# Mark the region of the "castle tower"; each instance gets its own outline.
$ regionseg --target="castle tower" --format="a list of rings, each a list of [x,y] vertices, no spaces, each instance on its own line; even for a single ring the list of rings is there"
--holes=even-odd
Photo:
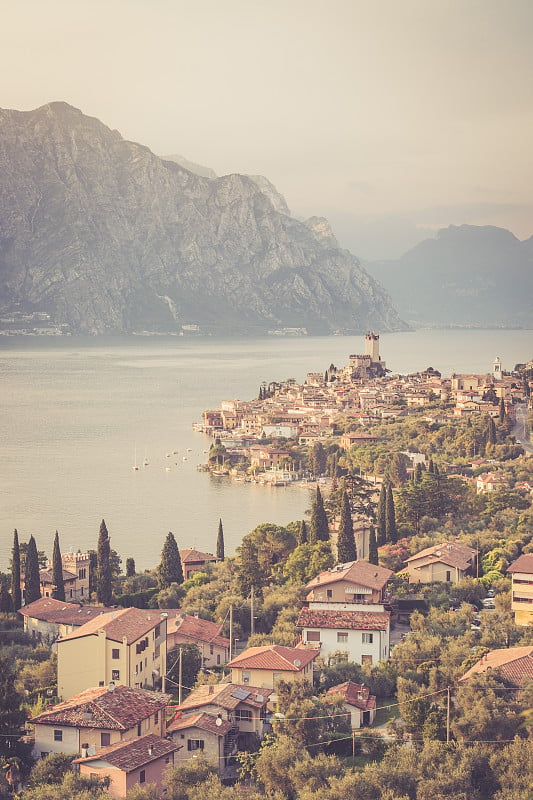
[[[499,357],[496,357],[494,361],[493,370],[493,376],[494,380],[498,381],[502,379],[502,366],[501,361]]]
[[[365,335],[365,354],[370,355],[372,363],[380,362],[379,347],[379,334],[375,334],[374,332],[370,332]]]

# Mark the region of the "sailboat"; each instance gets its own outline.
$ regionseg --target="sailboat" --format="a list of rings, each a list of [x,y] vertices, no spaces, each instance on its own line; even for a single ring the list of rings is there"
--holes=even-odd
[[[135,447],[134,454],[134,462],[132,468],[133,471],[138,471],[139,469],[138,465],[137,464],[136,448]]]

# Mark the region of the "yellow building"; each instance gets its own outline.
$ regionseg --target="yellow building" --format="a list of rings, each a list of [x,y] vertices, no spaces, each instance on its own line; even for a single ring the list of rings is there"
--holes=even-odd
[[[165,689],[167,616],[159,611],[128,608],[116,610],[100,615],[61,639],[57,642],[58,662],[58,697],[65,700],[93,686],[124,685],[134,688]]]
[[[458,542],[446,542],[428,548],[407,559],[407,570],[409,577],[409,583],[427,583],[439,581],[450,583],[456,583],[468,575],[475,576],[478,551]]]
[[[165,711],[169,697],[163,694],[122,686],[113,687],[93,688],[72,697],[33,718],[34,734],[33,756],[37,759],[56,752],[91,755],[101,748],[149,734],[154,734],[161,737],[165,735],[166,718]]]
[[[231,669],[231,683],[274,689],[279,680],[290,682],[299,679],[304,679],[312,683],[313,679],[313,663],[319,654],[317,650],[310,650],[299,648],[293,648],[276,645],[269,645],[248,648],[229,662],[227,666]]]
[[[516,624],[522,626],[533,625],[533,554],[522,555],[511,564],[506,571],[512,575],[512,598],[511,607],[514,614]]]

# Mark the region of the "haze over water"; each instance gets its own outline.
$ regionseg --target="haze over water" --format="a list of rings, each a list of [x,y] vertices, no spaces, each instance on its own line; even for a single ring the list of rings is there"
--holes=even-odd
[[[124,559],[133,556],[138,570],[156,566],[167,531],[172,530],[180,546],[214,551],[219,517],[223,522],[227,554],[232,554],[244,535],[263,521],[284,524],[303,517],[310,503],[309,493],[302,489],[237,483],[196,471],[212,440],[192,431],[192,423],[201,420],[202,409],[218,407],[223,399],[251,399],[257,395],[261,382],[290,378],[303,382],[308,371],[323,371],[331,364],[346,365],[350,353],[364,352],[364,336],[342,337],[265,338],[245,340],[159,338],[113,340],[57,338],[0,341],[0,371],[2,378],[0,425],[2,456],[0,463],[0,570],[6,571],[15,527],[22,542],[34,534],[39,548],[51,556],[54,531],[59,530],[62,551],[95,548],[101,519],[105,518],[113,546]],[[499,355],[506,370],[533,357],[533,331],[515,330],[421,330],[413,333],[381,335],[381,356],[394,373],[414,372],[432,366],[446,375],[456,372],[490,372],[494,358]],[[139,471],[131,469],[136,455]]]

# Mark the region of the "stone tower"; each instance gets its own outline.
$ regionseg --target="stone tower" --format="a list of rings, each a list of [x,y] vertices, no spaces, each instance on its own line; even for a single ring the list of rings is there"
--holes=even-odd
[[[493,376],[494,380],[498,381],[502,379],[502,368],[501,359],[497,356],[494,361],[493,370]]]
[[[370,332],[365,335],[365,354],[370,355],[372,363],[380,362],[379,347],[379,334],[375,334],[374,332]]]

